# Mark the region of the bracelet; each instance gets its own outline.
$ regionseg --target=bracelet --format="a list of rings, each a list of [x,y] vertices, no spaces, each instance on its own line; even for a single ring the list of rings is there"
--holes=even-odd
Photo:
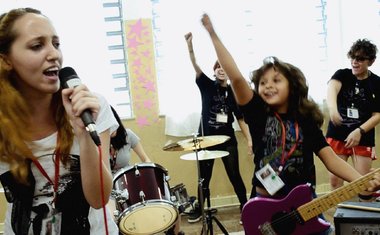
[[[369,200],[373,198],[373,195],[372,194],[368,195],[357,194],[359,195],[358,196],[360,199],[368,201]]]
[[[358,129],[360,130],[360,134],[362,135],[366,134],[365,133],[364,129],[359,126]]]

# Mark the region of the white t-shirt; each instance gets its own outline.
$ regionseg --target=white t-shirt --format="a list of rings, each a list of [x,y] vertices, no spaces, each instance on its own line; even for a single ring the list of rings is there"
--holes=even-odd
[[[90,226],[90,235],[101,235],[105,234],[105,226],[104,222],[103,209],[98,209],[88,208],[88,205],[83,195],[81,184],[79,159],[80,147],[76,138],[74,138],[74,142],[70,154],[70,159],[67,165],[61,163],[59,171],[60,175],[57,193],[57,207],[62,213],[64,219],[64,214],[70,212],[74,215],[66,215],[66,218],[71,218],[78,215],[78,211],[83,213],[80,222],[74,221],[80,226],[88,227],[88,223]],[[35,208],[46,208],[50,211],[53,198],[53,186],[43,175],[33,162],[31,168],[36,183],[35,184],[32,207]],[[54,151],[56,146],[57,136],[57,132],[40,140],[34,141],[38,147],[33,153],[43,168],[52,180],[54,180],[55,169],[54,164]],[[96,94],[99,99],[101,108],[95,122],[98,134],[108,130],[111,133],[118,128],[118,124],[112,113],[110,106],[106,100],[101,95]],[[14,203],[8,203],[8,208],[5,221],[4,230],[4,234],[14,235],[11,225],[12,207]],[[107,212],[107,217],[109,234],[118,235],[118,229],[110,212],[106,208]],[[0,163],[0,176],[9,170],[9,165]],[[33,208],[31,215],[31,219],[36,221],[41,217]],[[33,222],[32,222],[29,228],[29,234],[33,234]],[[70,226],[70,223],[61,225],[64,227]],[[75,212],[71,211],[78,210]]]

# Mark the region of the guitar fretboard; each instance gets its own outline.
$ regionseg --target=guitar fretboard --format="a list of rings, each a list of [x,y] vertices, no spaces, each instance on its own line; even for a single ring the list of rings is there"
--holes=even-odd
[[[297,210],[304,221],[308,221],[308,220],[317,216],[327,210],[337,205],[342,202],[355,197],[359,193],[365,190],[368,186],[368,182],[372,179],[374,174],[380,171],[380,168],[374,171],[367,174],[354,181],[339,188],[329,193],[315,199],[310,202],[303,205],[297,208]]]

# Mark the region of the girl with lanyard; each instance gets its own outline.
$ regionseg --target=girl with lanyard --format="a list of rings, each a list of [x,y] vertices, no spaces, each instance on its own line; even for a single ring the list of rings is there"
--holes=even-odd
[[[228,151],[229,155],[222,158],[225,170],[237,196],[240,204],[240,210],[247,201],[246,189],[239,170],[239,158],[237,142],[233,125],[234,119],[234,115],[247,141],[248,148],[248,152],[251,153],[252,147],[252,142],[249,134],[248,127],[244,121],[241,113],[236,104],[231,88],[227,82],[227,76],[217,60],[213,68],[215,79],[214,81],[205,75],[197,63],[195,57],[192,41],[193,36],[191,32],[184,35],[188,46],[189,54],[193,67],[196,73],[196,83],[201,93],[202,105],[202,114],[199,132],[202,136],[213,135],[225,135],[231,138],[224,143],[211,147],[206,150],[217,150]],[[210,197],[209,186],[212,175],[214,163],[214,159],[200,161],[200,174],[203,181],[203,194],[205,199]],[[201,216],[199,207],[196,206],[194,211],[190,213],[188,220],[190,223],[199,221]],[[198,191],[198,197],[200,195]]]
[[[0,171],[0,180],[5,192],[8,205],[4,226],[4,233],[9,235],[50,234],[70,235],[75,234],[111,234],[118,235],[118,229],[105,205],[108,201],[112,187],[112,176],[108,157],[110,133],[118,127],[106,100],[101,96],[92,92],[83,84],[75,87],[62,89],[58,75],[62,65],[62,57],[59,38],[50,20],[38,10],[30,8],[19,8],[0,15]],[[86,129],[80,115],[85,110],[90,110],[95,121],[96,128],[101,144],[95,143]]]
[[[217,35],[208,15],[204,14],[202,18],[202,23],[209,34],[217,54],[219,62],[229,77],[233,91],[247,123],[253,140],[255,169],[253,179],[253,184],[256,188],[258,196],[270,198],[283,198],[298,185],[309,183],[315,188],[315,177],[314,154],[318,156],[330,171],[349,182],[362,176],[346,162],[337,156],[327,143],[320,127],[323,122],[323,116],[316,103],[308,98],[308,89],[305,77],[297,67],[279,60],[275,57],[266,58],[263,65],[252,73],[251,79],[256,87],[252,90],[238,68],[234,60]],[[372,181],[370,190],[379,185],[379,178]],[[267,177],[267,172],[273,173],[272,177]],[[329,228],[325,231],[317,231],[322,233],[329,232]],[[366,190],[363,194],[372,194]]]
[[[351,67],[337,70],[328,82],[327,99],[326,99],[329,110],[330,118],[327,130],[326,137],[329,144],[338,155],[340,157],[346,161],[351,157],[354,168],[362,174],[368,173],[371,169],[372,161],[376,159],[375,148],[375,128],[380,121],[380,77],[370,71],[368,67],[372,66],[376,59],[377,46],[367,39],[358,39],[351,47],[347,54],[350,59]],[[336,189],[343,186],[343,180],[333,174],[330,174],[330,185],[332,190]]]

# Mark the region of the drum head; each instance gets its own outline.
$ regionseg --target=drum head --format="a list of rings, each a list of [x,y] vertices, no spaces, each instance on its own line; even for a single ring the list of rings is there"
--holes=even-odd
[[[125,211],[121,215],[119,219],[119,227],[120,231],[124,234],[135,234],[139,235],[146,234],[153,234],[162,232],[168,229],[174,224],[178,217],[178,212],[174,205],[170,202],[159,200],[151,200],[144,203],[139,203],[130,207]]]

